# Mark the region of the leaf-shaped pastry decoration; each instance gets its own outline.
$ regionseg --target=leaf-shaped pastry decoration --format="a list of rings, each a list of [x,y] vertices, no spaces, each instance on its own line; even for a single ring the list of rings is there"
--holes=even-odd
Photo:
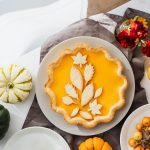
[[[74,87],[70,84],[66,84],[65,87],[66,93],[73,98],[74,98],[78,99],[78,95]]]
[[[66,96],[62,98],[63,103],[67,105],[73,104],[74,103],[73,99],[68,96]]]
[[[92,115],[89,113],[85,111],[80,111],[80,115],[85,119],[92,119]]]
[[[91,80],[93,76],[94,72],[94,67],[90,64],[89,64],[85,66],[84,75],[85,81],[87,82]]]
[[[77,115],[79,111],[79,108],[75,108],[75,110],[74,108],[70,116],[73,117]]]
[[[87,85],[84,90],[82,94],[81,101],[81,106],[83,106],[87,104],[92,98],[94,94],[94,87],[92,82],[91,84]]]
[[[77,68],[73,66],[71,69],[70,78],[73,85],[81,91],[82,91],[83,86],[83,82],[81,73],[80,72]]]
[[[90,106],[89,110],[89,112],[90,110],[93,115],[100,114],[101,114],[100,109],[101,111],[102,105],[98,104],[96,98],[94,101],[89,104],[89,108]]]
[[[99,97],[102,93],[102,88],[98,88],[95,93],[94,98],[95,98]]]
[[[80,65],[81,68],[82,66],[82,65],[87,63],[87,60],[86,62],[87,55],[82,55],[79,51],[76,56],[72,56],[72,59],[75,61],[72,63],[79,65]]]

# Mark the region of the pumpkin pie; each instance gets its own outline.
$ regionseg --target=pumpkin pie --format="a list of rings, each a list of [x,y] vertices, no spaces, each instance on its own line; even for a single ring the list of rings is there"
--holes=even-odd
[[[45,89],[46,93],[50,96],[51,106],[53,110],[57,112],[62,114],[67,122],[71,124],[79,124],[87,128],[95,127],[98,123],[103,122],[110,122],[114,117],[116,110],[121,109],[125,103],[125,93],[128,83],[126,77],[122,73],[123,66],[119,60],[111,57],[106,49],[101,47],[97,48],[90,47],[85,44],[80,44],[80,45],[71,50],[70,49],[64,50],[55,63],[49,64],[48,69],[48,80],[45,85]]]

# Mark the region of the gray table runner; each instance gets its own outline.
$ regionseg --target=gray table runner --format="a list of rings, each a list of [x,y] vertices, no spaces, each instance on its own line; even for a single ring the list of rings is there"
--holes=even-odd
[[[84,19],[71,25],[62,31],[48,38],[48,39],[43,45],[41,51],[41,61],[49,50],[54,46],[59,43],[69,38],[83,35],[90,36],[98,37],[108,41],[118,47],[127,57],[130,62],[131,66],[132,66],[135,77],[135,81],[136,85],[135,95],[133,103],[129,111],[122,121],[112,129],[102,134],[96,136],[98,136],[108,141],[112,146],[114,150],[121,150],[120,145],[120,134],[121,128],[125,120],[129,115],[132,112],[137,108],[147,103],[147,101],[145,91],[140,85],[140,82],[143,77],[144,73],[144,64],[143,57],[140,51],[137,47],[136,49],[132,51],[121,48],[119,44],[116,40],[113,33],[106,29],[104,25],[111,26],[111,21],[109,25],[107,18],[110,20],[114,21],[119,24],[120,23],[122,19],[134,17],[135,15],[139,15],[144,17],[148,19],[148,20],[150,24],[150,15],[146,13],[128,8],[125,13],[123,17],[123,18],[119,16],[110,14],[105,14],[104,21],[101,17],[101,22],[99,21],[95,21],[91,19]],[[49,122],[43,114],[39,107],[38,103],[37,102],[36,95],[35,98],[31,107],[28,114],[23,127],[24,128],[32,126],[41,126],[49,128],[56,131],[57,132],[64,137],[70,146],[72,150],[77,150],[79,144],[88,137],[77,136],[69,134],[59,129]]]

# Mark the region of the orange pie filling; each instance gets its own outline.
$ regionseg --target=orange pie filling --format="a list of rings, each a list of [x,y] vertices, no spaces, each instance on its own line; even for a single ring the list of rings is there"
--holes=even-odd
[[[49,94],[54,101],[55,98],[55,108],[60,108],[64,110],[67,116],[71,119],[76,117],[81,118],[88,121],[93,120],[98,116],[106,116],[110,114],[110,109],[118,103],[121,103],[115,108],[120,109],[125,102],[124,96],[127,85],[127,81],[125,77],[121,74],[122,68],[121,62],[115,59],[111,58],[105,50],[101,48],[93,48],[89,49],[85,48],[77,48],[72,51],[68,51],[64,52],[63,56],[55,63],[50,65],[51,75],[52,75],[50,84],[46,84],[46,88],[49,88],[52,94]]]

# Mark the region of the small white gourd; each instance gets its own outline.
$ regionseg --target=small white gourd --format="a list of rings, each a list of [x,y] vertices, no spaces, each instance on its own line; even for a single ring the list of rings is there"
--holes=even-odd
[[[0,100],[7,103],[16,103],[21,102],[25,100],[29,94],[31,89],[32,89],[32,77],[30,73],[23,67],[15,64],[13,64],[8,67],[9,68],[0,68]]]

